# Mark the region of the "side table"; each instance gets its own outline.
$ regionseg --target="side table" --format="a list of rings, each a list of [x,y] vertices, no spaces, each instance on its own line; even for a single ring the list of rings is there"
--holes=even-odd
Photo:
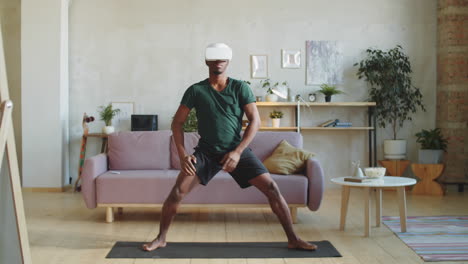
[[[344,181],[344,177],[335,178],[331,179],[332,182],[337,184],[342,185],[342,198],[340,220],[340,230],[344,230],[345,226],[348,205],[350,190],[352,188],[362,188],[364,192],[364,202],[365,206],[364,215],[364,221],[365,223],[364,234],[366,238],[370,235],[370,208],[371,190],[375,190],[376,208],[376,226],[380,227],[381,222],[382,202],[382,188],[396,187],[398,195],[398,202],[400,213],[401,232],[406,232],[406,216],[407,212],[406,205],[406,197],[405,186],[408,186],[416,184],[416,180],[411,178],[403,177],[398,177],[384,176],[384,183],[371,183],[373,182],[360,183]]]
[[[379,160],[378,163],[382,166],[386,168],[387,176],[403,176],[403,174],[410,164],[410,160]],[[388,190],[395,191],[395,189],[391,188],[386,189]],[[410,187],[408,185],[406,188],[407,192],[408,191]]]
[[[412,191],[413,194],[421,194],[436,195],[440,195],[440,196],[444,195],[444,189],[441,184],[435,181],[436,179],[440,177],[445,167],[444,164],[412,164],[412,169],[415,175],[421,180],[415,185]]]

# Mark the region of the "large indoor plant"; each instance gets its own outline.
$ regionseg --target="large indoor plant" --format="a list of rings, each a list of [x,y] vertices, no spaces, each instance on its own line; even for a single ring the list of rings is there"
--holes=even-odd
[[[369,100],[377,103],[375,111],[378,125],[384,128],[389,124],[392,131],[392,140],[384,140],[384,150],[385,158],[390,159],[404,159],[406,156],[406,140],[397,138],[398,129],[401,128],[406,120],[412,120],[411,116],[420,108],[425,111],[420,90],[412,84],[411,74],[412,72],[411,65],[408,57],[403,51],[402,46],[398,45],[396,47],[387,51],[383,51],[378,49],[366,49],[367,57],[363,60],[353,66],[359,66],[357,75],[360,79],[364,78],[368,83],[370,87],[369,94]]]
[[[436,129],[429,130],[421,129],[423,130],[415,134],[417,138],[416,142],[421,144],[421,148],[419,151],[419,163],[426,164],[436,164],[441,163],[443,158],[443,153],[446,151],[448,140],[442,136],[440,128],[434,128]]]
[[[99,112],[100,120],[105,122],[105,127],[103,127],[102,132],[106,134],[109,134],[114,132],[115,130],[113,126],[112,125],[112,120],[120,111],[120,109],[114,109],[113,110],[111,102],[106,106],[100,106],[98,112]]]

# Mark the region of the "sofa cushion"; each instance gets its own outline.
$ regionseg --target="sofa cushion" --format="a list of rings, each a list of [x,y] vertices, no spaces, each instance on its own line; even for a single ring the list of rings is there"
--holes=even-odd
[[[286,140],[288,143],[297,148],[303,148],[303,139],[301,134],[296,132],[278,132],[262,131],[258,131],[249,146],[252,150],[255,155],[262,161],[263,161],[270,156],[277,146],[282,140]]]
[[[198,144],[198,142],[200,138],[199,134],[196,132],[186,132],[188,133],[184,133],[184,146],[187,153],[189,155],[193,154],[195,150],[194,149]],[[177,150],[173,136],[171,136],[170,147],[170,156],[171,168],[176,169],[181,169],[179,156]]]
[[[283,140],[277,147],[273,152],[272,155],[265,159],[263,163],[270,173],[282,174],[286,175],[290,174],[297,173],[304,170],[305,166],[305,162],[316,154],[297,148],[290,145],[287,141]]]
[[[107,172],[96,178],[96,185],[97,203],[103,204],[108,203],[121,203],[162,204],[172,188],[176,180],[179,170],[129,170],[127,171],[120,171],[121,174],[114,174]],[[182,201],[183,204],[268,204],[267,198],[253,186],[242,190],[227,172],[221,171],[206,186],[199,185],[192,190]],[[278,185],[280,190],[288,204],[307,204],[307,197],[308,179],[303,175],[292,175],[288,177],[272,174],[273,178]]]
[[[108,143],[109,149],[108,153],[109,159],[109,170],[135,170],[162,169],[170,169],[169,146],[171,131],[169,130],[163,130],[161,131],[132,131],[118,132],[110,134],[108,138]]]

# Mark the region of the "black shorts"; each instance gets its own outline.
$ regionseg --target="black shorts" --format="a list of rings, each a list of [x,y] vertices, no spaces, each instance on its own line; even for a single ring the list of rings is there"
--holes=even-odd
[[[246,188],[252,185],[248,182],[257,176],[268,172],[261,161],[254,155],[250,148],[246,148],[242,153],[236,168],[232,172],[228,173],[231,175],[241,188]],[[196,147],[193,155],[196,157],[197,164],[195,164],[196,170],[196,174],[199,178],[200,184],[205,185],[221,170],[223,165],[220,162],[226,153],[218,154],[210,154],[202,151],[200,148]]]

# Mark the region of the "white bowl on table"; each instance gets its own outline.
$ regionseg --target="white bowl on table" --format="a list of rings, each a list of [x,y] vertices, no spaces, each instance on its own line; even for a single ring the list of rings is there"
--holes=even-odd
[[[374,179],[379,180],[383,180],[384,176],[385,176],[386,168],[384,167],[366,167],[368,168],[364,168],[364,172],[365,176]]]

